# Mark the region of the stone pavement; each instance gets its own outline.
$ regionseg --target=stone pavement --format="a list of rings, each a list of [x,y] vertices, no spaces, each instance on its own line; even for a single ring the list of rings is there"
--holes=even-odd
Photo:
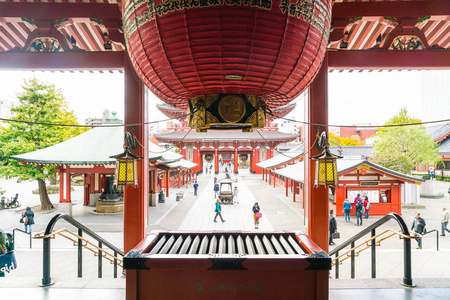
[[[304,222],[302,202],[292,202],[292,195],[285,197],[285,188],[272,186],[261,180],[261,175],[251,175],[245,170],[240,170],[240,175],[231,177],[239,179],[236,184],[239,190],[239,204],[229,205],[222,205],[224,222],[213,223],[214,213],[213,175],[200,175],[198,181],[200,186],[198,196],[194,196],[192,186],[170,189],[170,197],[155,207],[149,207],[149,230],[232,230],[255,231],[251,208],[256,200],[261,205],[263,215],[258,231],[304,231]],[[52,277],[55,283],[51,288],[38,288],[42,275],[42,241],[33,239],[33,248],[29,249],[27,236],[19,233],[16,238],[16,254],[19,267],[4,278],[0,278],[1,291],[11,296],[4,299],[24,299],[16,296],[17,288],[25,288],[38,299],[55,299],[61,294],[49,291],[63,288],[71,291],[74,299],[84,295],[95,295],[96,299],[123,299],[124,278],[112,279],[112,267],[107,262],[103,262],[103,277],[108,279],[97,279],[97,258],[87,251],[83,250],[83,279],[76,278],[76,251],[71,242],[59,237],[52,241]],[[340,280],[330,280],[330,299],[341,299],[348,289],[362,288],[368,290],[362,291],[357,295],[371,299],[370,295],[384,296],[383,292],[394,288],[401,296],[404,289],[398,284],[403,275],[402,240],[394,237],[382,242],[377,251],[377,275],[388,279],[364,280],[370,277],[370,252],[363,253],[357,258],[356,279],[350,280],[350,264],[349,259],[340,266]],[[422,250],[412,249],[413,281],[421,288],[433,288],[429,295],[439,294],[440,288],[450,288],[450,236],[439,238],[439,251],[436,251],[436,235],[430,234],[424,237]],[[101,215],[92,213],[94,208],[75,205],[73,209],[73,216],[119,248],[123,248],[123,215]],[[450,208],[450,201],[447,194],[444,199],[421,199],[425,208],[420,210],[427,223],[428,230],[435,228],[440,229],[439,219],[443,204]],[[21,212],[7,211],[0,211],[0,228],[10,233],[14,227],[23,228],[18,222]],[[336,246],[363,229],[354,225],[354,216],[350,223],[345,223],[342,217],[337,217],[338,229],[341,233],[341,238],[335,240]],[[37,232],[44,229],[49,220],[57,211],[46,213],[37,213],[33,231]],[[407,224],[411,225],[416,209],[403,209],[403,216]],[[396,221],[390,221],[377,230],[378,233],[387,228],[398,229]],[[83,290],[89,290],[94,288],[102,288],[103,293],[84,294]],[[379,217],[371,217],[364,221],[363,228],[379,219]],[[415,292],[403,299],[418,299],[419,292]],[[439,189],[446,191],[450,183],[439,183]],[[183,190],[184,196],[181,201],[176,201],[176,194]],[[58,227],[71,227],[61,223]],[[334,277],[334,269],[330,274]],[[225,176],[220,174],[219,179]]]

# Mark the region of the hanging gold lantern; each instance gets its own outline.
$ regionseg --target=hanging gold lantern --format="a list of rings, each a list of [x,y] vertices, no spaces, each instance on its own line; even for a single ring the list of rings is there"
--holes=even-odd
[[[328,186],[335,186],[338,184],[338,180],[336,163],[336,159],[342,158],[341,156],[335,155],[329,152],[328,147],[325,147],[323,152],[321,154],[311,157],[312,160],[316,160],[315,179],[315,185],[317,186],[321,185]]]
[[[138,185],[137,168],[137,160],[143,158],[132,153],[129,148],[135,149],[137,145],[133,134],[133,138],[130,133],[126,131],[125,136],[124,152],[110,157],[116,159],[116,165],[114,179],[114,185],[118,186],[121,185]]]

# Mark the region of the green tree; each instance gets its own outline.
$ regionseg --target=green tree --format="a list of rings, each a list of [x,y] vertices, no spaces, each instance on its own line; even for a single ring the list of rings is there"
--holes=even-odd
[[[382,127],[378,131],[378,140],[374,142],[373,146],[374,154],[370,160],[393,170],[408,174],[414,169],[417,164],[434,164],[442,159],[437,155],[438,149],[431,136],[427,134],[424,126],[418,125],[412,125],[410,126]],[[385,125],[407,124],[420,123],[420,120],[414,118],[408,115],[407,109],[403,107],[400,112],[389,120]]]
[[[40,82],[37,78],[33,78],[25,81],[22,87],[22,92],[17,95],[18,105],[11,107],[12,119],[17,122],[8,121],[6,126],[2,127],[0,131],[0,175],[11,177],[19,177],[20,180],[37,180],[42,210],[48,210],[54,208],[49,199],[46,188],[45,179],[50,176],[54,176],[56,166],[50,165],[44,165],[22,164],[18,161],[10,158],[11,156],[30,152],[54,145],[77,135],[85,131],[85,129],[74,127],[51,126],[36,124],[40,123],[67,124],[73,125],[78,124],[77,119],[73,112],[68,110],[67,104],[63,96],[60,91],[56,89],[54,85]]]

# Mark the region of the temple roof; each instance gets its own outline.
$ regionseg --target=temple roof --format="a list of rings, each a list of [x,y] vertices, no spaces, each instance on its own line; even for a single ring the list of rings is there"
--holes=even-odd
[[[115,159],[110,156],[123,152],[124,134],[124,127],[97,127],[63,142],[46,148],[23,154],[12,156],[12,158],[21,161],[33,163],[50,164],[72,164],[76,165],[91,164],[115,164]],[[149,142],[149,161],[157,160],[163,163],[168,163],[178,161],[182,158],[182,156]]]
[[[268,141],[291,141],[298,137],[298,135],[290,134],[285,133],[276,131],[259,131],[259,133],[256,131],[251,132],[233,131],[218,131],[210,130],[206,133],[200,132],[196,132],[192,131],[188,133],[185,131],[177,131],[165,134],[154,135],[155,138],[161,141],[178,142],[183,141],[183,142],[206,141],[231,141],[229,142],[238,141],[261,141],[259,142]]]
[[[442,141],[447,137],[450,135],[450,123],[446,123],[444,124],[440,124],[432,126],[427,127],[426,130],[429,135],[433,138],[433,141],[438,142]]]
[[[258,163],[256,165],[264,169],[270,169],[279,166],[284,165],[299,159],[303,156],[304,150],[304,145],[302,144],[288,151],[278,153],[278,154],[271,158]]]
[[[165,103],[161,104],[156,104],[156,107],[166,116],[170,118],[174,118],[182,116],[187,114],[187,113],[186,109],[183,109],[175,107]]]
[[[407,175],[384,167],[382,166],[366,160],[352,159],[347,159],[336,159],[337,167],[337,171],[338,175],[342,174],[357,168],[362,165],[366,165],[370,167],[380,171],[384,173],[401,179],[405,181],[414,183],[425,182],[425,179],[420,177]],[[294,165],[290,165],[284,168],[273,171],[282,176],[295,181],[300,182],[304,182],[304,162],[300,162]]]

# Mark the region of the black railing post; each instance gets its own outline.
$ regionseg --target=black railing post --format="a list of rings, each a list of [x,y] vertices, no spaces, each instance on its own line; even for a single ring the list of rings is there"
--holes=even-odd
[[[355,247],[355,243],[353,242],[351,242],[351,249],[353,249],[351,252],[351,278],[354,279],[355,277],[355,251],[353,248]]]
[[[337,257],[339,256],[339,252],[337,250],[336,254],[336,258],[337,258],[335,261],[335,279],[338,279],[339,277],[339,259]]]
[[[78,278],[82,278],[82,244],[83,242],[81,238],[83,233],[84,232],[80,229],[78,229],[78,237],[79,235],[78,242]]]
[[[42,283],[39,285],[43,287],[53,285],[54,282],[52,282],[50,272],[50,258],[51,260],[50,251],[50,241],[51,241],[50,237],[47,237],[43,239],[43,274]]]
[[[98,250],[98,278],[102,278],[102,251],[100,250]],[[98,243],[98,246],[101,250],[102,248],[102,243],[100,240]]]
[[[437,251],[439,251],[439,233],[437,229],[436,231],[436,235],[437,247]]]
[[[14,228],[16,229],[13,229],[13,240],[15,244],[15,231],[17,230],[26,234],[29,235],[30,241],[30,250],[32,247],[32,234],[18,228]]]
[[[114,278],[117,278],[117,253],[118,252],[114,251]]]
[[[375,239],[376,231],[375,229],[372,229],[371,234],[372,239],[371,242],[371,271],[372,278],[376,278],[376,243]]]
[[[412,276],[411,255],[411,238],[406,237],[405,239],[404,237],[404,275],[403,279],[402,284],[403,285],[410,287],[415,287],[415,286],[412,281]]]

